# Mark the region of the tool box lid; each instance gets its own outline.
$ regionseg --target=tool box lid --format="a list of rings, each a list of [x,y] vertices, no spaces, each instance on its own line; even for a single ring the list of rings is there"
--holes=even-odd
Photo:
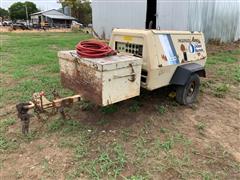
[[[129,67],[129,64],[132,64],[132,66],[142,65],[142,58],[137,57],[130,55],[125,54],[121,54],[121,53],[116,55],[104,57],[102,58],[82,58],[77,55],[76,51],[61,51],[59,52],[58,53],[58,57],[62,59],[70,61],[74,61],[77,63],[82,63],[95,69],[98,71],[106,71],[118,69],[122,68]]]

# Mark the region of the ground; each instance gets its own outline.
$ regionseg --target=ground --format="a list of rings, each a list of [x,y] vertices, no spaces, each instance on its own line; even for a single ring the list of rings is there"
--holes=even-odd
[[[0,73],[0,179],[129,179],[133,180],[154,179],[240,179],[240,123],[239,118],[240,44],[236,43],[216,45],[212,44],[208,45],[207,78],[202,79],[201,91],[197,103],[191,106],[180,106],[169,95],[172,89],[166,88],[151,92],[141,90],[141,96],[104,108],[97,107],[88,102],[82,102],[74,105],[68,112],[72,120],[63,120],[57,115],[51,117],[47,120],[39,120],[34,116],[31,121],[29,135],[25,136],[21,134],[21,124],[17,116],[15,107],[17,103],[30,100],[32,93],[43,90],[48,94],[55,88],[64,96],[74,94],[60,85],[57,51],[62,50],[73,49],[78,41],[89,38],[89,35],[78,33],[56,33],[51,32],[39,33],[20,33],[2,33],[0,38],[1,42],[0,53],[1,58]]]

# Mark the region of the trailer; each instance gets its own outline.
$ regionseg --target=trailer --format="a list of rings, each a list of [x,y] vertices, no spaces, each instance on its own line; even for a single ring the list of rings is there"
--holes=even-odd
[[[199,93],[200,81],[200,77],[206,77],[206,73],[204,68],[207,57],[204,36],[202,32],[178,31],[143,30],[125,29],[114,29],[109,43],[109,47],[96,42],[88,42],[80,43],[75,50],[58,52],[61,81],[63,86],[74,91],[77,95],[65,98],[61,98],[58,93],[54,92],[54,100],[50,101],[46,99],[44,93],[37,93],[33,95],[33,101],[25,104],[21,104],[17,107],[20,120],[29,119],[27,115],[28,110],[33,108],[38,112],[43,112],[47,109],[52,108],[59,110],[65,119],[64,107],[70,106],[72,103],[83,100],[88,100],[100,106],[106,106],[135,97],[140,95],[140,89],[144,88],[150,91],[169,85],[173,86],[176,90],[176,101],[183,105],[188,105],[195,102]],[[95,54],[96,50],[99,54]]]

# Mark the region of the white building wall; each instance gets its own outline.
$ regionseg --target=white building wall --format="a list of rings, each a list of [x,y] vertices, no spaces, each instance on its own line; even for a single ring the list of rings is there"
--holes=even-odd
[[[113,28],[132,28],[143,29],[145,28],[146,10],[146,0],[128,0],[130,1],[123,0],[125,1],[117,0],[93,0],[92,3],[93,28],[95,31],[100,37],[109,39]]]
[[[213,0],[205,3],[199,0],[189,1],[190,6],[189,7],[189,15],[188,19],[189,25],[189,30],[203,31],[206,39],[218,39],[224,42],[236,40],[240,38],[239,32],[238,28],[240,23],[240,0],[230,1]]]
[[[184,0],[158,0],[157,5],[157,29],[166,30],[188,30],[188,11],[189,5],[188,1]]]
[[[204,32],[206,39],[219,39],[225,42],[240,39],[240,0],[232,0],[228,1],[218,0],[210,0],[206,1],[200,0],[157,0],[157,28],[164,30],[181,30],[200,31]],[[131,28],[144,29],[145,27],[147,0],[92,0],[93,18],[93,28],[98,35],[104,38],[110,38],[110,35],[113,28]]]

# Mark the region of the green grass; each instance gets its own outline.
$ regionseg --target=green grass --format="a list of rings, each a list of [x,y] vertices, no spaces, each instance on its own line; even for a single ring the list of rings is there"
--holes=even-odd
[[[146,158],[148,157],[150,152],[147,146],[148,142],[145,137],[141,136],[133,143],[134,146],[136,159],[135,160],[135,164],[139,164],[143,163]]]
[[[210,54],[207,59],[206,65],[207,75],[209,77],[208,72],[210,72],[211,79],[204,80],[202,81],[201,92],[209,92],[213,95],[220,98],[224,98],[227,94],[236,98],[237,98],[236,94],[238,93],[235,88],[231,89],[230,85],[237,86],[239,86],[238,85],[240,81],[240,68],[239,64],[240,60],[240,50],[235,50],[231,51],[223,51],[219,53]],[[232,89],[233,91],[230,90]]]
[[[140,110],[141,104],[139,101],[134,101],[129,108],[129,112],[136,112]]]
[[[214,93],[215,96],[221,98],[225,97],[226,94],[229,90],[229,85],[227,84],[220,84],[216,86],[214,90],[215,90]]]
[[[200,134],[202,134],[203,136],[206,126],[203,122],[198,122],[196,126],[195,126],[197,130],[199,133]]]
[[[48,123],[48,128],[49,132],[53,132],[58,131],[61,129],[64,124],[64,120],[60,119],[55,119],[57,120],[54,120]]]
[[[118,106],[114,104],[112,105],[106,106],[101,108],[101,112],[104,114],[112,114],[118,111]]]
[[[141,175],[132,175],[134,176],[127,177],[126,180],[144,180],[149,179]]]
[[[216,76],[217,74],[216,78],[220,78],[225,81],[237,82],[238,80],[239,65],[236,66],[236,63],[240,61],[239,57],[240,55],[240,50],[236,50],[232,51],[225,51],[218,53],[211,54],[208,56],[206,65],[207,69],[210,69]]]
[[[101,119],[96,123],[99,125],[104,125],[109,124],[109,121],[106,119],[103,118]]]
[[[204,171],[200,173],[201,175],[203,180],[212,180],[213,178],[213,174],[210,172]]]
[[[124,147],[121,144],[117,143],[112,143],[106,150],[102,149],[99,152],[95,158],[89,159],[86,161],[80,161],[77,169],[69,175],[69,179],[75,179],[80,176],[80,174],[84,173],[89,175],[92,179],[106,179],[104,178],[111,179],[116,179],[118,176],[122,171],[125,166],[127,161],[127,157],[125,153]],[[81,148],[77,152],[78,155],[80,151],[80,159],[87,155],[86,151]]]
[[[238,82],[240,82],[240,65],[239,65],[235,68],[234,73],[234,79]]]
[[[7,118],[9,119],[4,119],[0,121],[0,152],[6,150],[12,149],[16,149],[18,145],[18,144],[7,137],[6,134],[5,134],[9,126],[11,126],[15,124],[16,122],[16,120],[11,118]]]
[[[160,149],[161,147],[164,151],[168,151],[172,149],[174,144],[173,138],[168,138],[170,139],[166,139],[163,143],[160,143]]]
[[[162,105],[158,105],[156,106],[155,107],[155,108],[160,115],[162,115],[166,113],[167,111],[166,107]]]
[[[89,38],[91,36],[85,34],[77,33],[21,33],[21,35],[13,33],[3,33],[2,36],[8,36],[7,40],[1,48],[0,53],[1,61],[0,72],[7,76],[12,85],[8,86],[0,91],[5,97],[1,97],[1,101],[5,102],[9,99],[13,101],[26,101],[30,99],[33,92],[44,90],[49,95],[54,88],[60,91],[61,94],[66,95],[73,94],[69,90],[63,89],[60,83],[59,72],[59,66],[58,62],[57,51],[74,49],[75,45],[81,40]]]
[[[80,104],[81,109],[84,111],[89,111],[93,108],[93,104],[91,102],[87,101],[81,101]]]
[[[12,118],[8,118],[8,119],[1,120],[0,123],[0,132],[2,132],[6,130],[6,128],[16,123],[16,120]]]
[[[212,64],[227,63],[233,63],[239,61],[235,55],[239,55],[240,53],[240,51],[238,50],[234,50],[236,51],[226,51],[222,52],[212,55],[209,56],[207,60],[208,61],[207,64]]]
[[[196,126],[197,129],[202,131],[203,130],[205,129],[206,125],[204,123],[200,122],[198,122]]]

